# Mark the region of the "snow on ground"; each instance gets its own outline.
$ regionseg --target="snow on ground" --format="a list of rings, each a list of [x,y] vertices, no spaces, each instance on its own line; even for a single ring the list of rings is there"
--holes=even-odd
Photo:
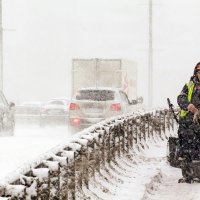
[[[152,190],[147,194],[146,199],[151,200],[184,200],[199,200],[200,198],[200,192],[199,187],[200,187],[199,183],[194,183],[190,184],[186,183],[178,183],[178,179],[182,177],[181,172],[181,170],[176,168],[171,167],[168,165],[164,165],[161,170],[161,173],[162,177],[160,180],[161,184],[157,182],[158,187],[157,188]]]
[[[63,126],[58,126],[41,128],[36,124],[29,124],[27,125],[16,125],[15,135],[6,137],[0,137],[0,179],[4,177],[8,174],[20,167],[24,164],[30,162],[38,156],[44,153],[57,145],[65,140],[69,140],[72,135],[68,132],[68,128]]]
[[[150,139],[147,143],[143,141],[141,144],[136,145],[134,149],[126,156],[116,157],[115,162],[108,164],[103,168],[101,168],[100,173],[96,173],[95,177],[89,182],[89,190],[85,186],[80,194],[79,199],[106,200],[184,200],[199,200],[200,198],[199,184],[197,183],[192,184],[182,183],[178,183],[178,179],[182,177],[180,169],[170,167],[166,159],[167,147],[167,139],[161,140],[158,136]],[[39,155],[43,154],[64,141],[69,141],[72,136],[68,131],[67,127],[47,127],[40,129],[37,125],[23,126],[16,126],[16,132],[14,137],[0,137],[0,159],[1,163],[0,168],[0,180],[13,171],[34,159]]]
[[[86,197],[85,198],[89,197],[92,199],[118,200],[139,200],[144,199],[144,194],[151,188],[152,184],[152,180],[160,180],[162,175],[161,172],[161,168],[166,165],[166,141],[159,140],[159,144],[152,143],[145,149],[139,146],[129,153],[129,156],[125,157],[117,158],[115,162],[111,162],[110,166],[107,163],[106,167],[101,169],[100,173],[95,176],[95,177],[90,183],[89,189],[84,188],[83,190]],[[154,156],[156,151],[156,157]],[[80,199],[84,199],[81,196]]]

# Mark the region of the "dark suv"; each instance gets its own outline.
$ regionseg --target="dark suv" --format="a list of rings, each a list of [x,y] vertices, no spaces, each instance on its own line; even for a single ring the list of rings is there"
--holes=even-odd
[[[8,102],[5,97],[3,93],[1,91],[0,94],[0,135],[13,135],[14,133],[15,121],[14,112],[14,108],[15,104],[11,102],[12,103],[8,103]]]

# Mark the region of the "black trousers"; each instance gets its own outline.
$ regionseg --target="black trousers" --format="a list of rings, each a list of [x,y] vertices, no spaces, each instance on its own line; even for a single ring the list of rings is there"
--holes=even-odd
[[[180,147],[179,150],[179,157],[183,157],[184,158],[188,161],[196,160],[200,160],[200,130],[199,130],[200,126],[200,125],[198,125],[199,127],[196,127],[197,125],[187,126],[189,127],[180,125],[178,130],[179,142]]]

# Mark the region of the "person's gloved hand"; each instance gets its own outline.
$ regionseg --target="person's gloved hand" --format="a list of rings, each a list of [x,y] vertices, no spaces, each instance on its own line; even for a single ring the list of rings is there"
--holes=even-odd
[[[200,120],[200,110],[199,109],[196,109],[195,113],[194,111],[193,122],[199,124]]]
[[[195,106],[194,105],[190,103],[187,107],[188,111],[193,112],[191,113],[195,113],[196,109],[197,110]]]

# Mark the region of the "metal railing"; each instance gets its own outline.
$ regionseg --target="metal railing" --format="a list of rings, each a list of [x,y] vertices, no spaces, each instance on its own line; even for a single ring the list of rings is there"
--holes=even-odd
[[[129,154],[132,149],[139,144],[143,147],[146,141],[154,138],[154,136],[158,137],[163,140],[167,138],[166,130],[173,130],[175,122],[170,112],[166,109],[155,110],[157,111],[136,113],[110,119],[96,125],[79,133],[77,137],[73,139],[61,148],[49,153],[37,162],[34,162],[27,170],[26,168],[3,184],[0,185],[0,200],[59,200],[78,199],[77,194],[81,191],[83,186],[89,188],[91,178],[95,176],[105,165],[113,161],[118,157]]]

